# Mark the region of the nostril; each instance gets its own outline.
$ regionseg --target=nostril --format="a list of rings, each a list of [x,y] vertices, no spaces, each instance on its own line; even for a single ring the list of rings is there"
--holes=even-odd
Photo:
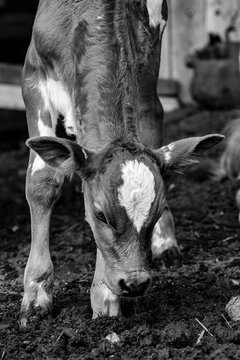
[[[122,278],[119,282],[119,285],[124,296],[125,295],[134,297],[135,296],[139,296],[144,295],[145,292],[150,285],[151,281],[149,278],[147,280],[140,283],[134,282],[127,282],[123,279]]]

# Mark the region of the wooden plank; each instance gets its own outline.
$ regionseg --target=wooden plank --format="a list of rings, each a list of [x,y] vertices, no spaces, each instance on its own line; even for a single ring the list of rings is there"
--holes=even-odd
[[[5,63],[0,63],[0,84],[4,84],[21,85],[22,67],[21,65],[13,65]]]
[[[185,61],[186,55],[204,46],[207,40],[205,22],[205,1],[193,0],[169,0],[171,7],[171,11],[170,15],[172,18],[172,43],[171,56],[173,60],[173,78],[179,81],[181,86],[180,95],[181,100],[185,103],[188,103],[192,101],[190,94],[189,87],[193,74],[193,73],[190,69],[186,68]]]

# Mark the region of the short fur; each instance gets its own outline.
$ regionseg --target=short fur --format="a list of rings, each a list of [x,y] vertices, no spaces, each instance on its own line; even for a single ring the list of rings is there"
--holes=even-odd
[[[120,205],[124,207],[129,217],[132,221],[138,232],[140,231],[142,226],[147,218],[148,217],[152,202],[154,201],[156,195],[155,192],[155,185],[154,176],[148,167],[142,162],[136,160],[128,161],[122,165],[122,175],[123,183],[119,189],[118,196]]]
[[[31,149],[26,184],[26,196],[30,206],[32,238],[31,249],[24,279],[24,296],[21,309],[23,325],[33,306],[49,309],[52,301],[53,269],[49,248],[49,233],[50,219],[54,204],[59,198],[64,178],[78,172],[82,177],[83,192],[86,216],[93,232],[98,249],[97,265],[91,295],[94,313],[117,315],[119,308],[118,295],[129,293],[134,296],[143,294],[150,285],[150,275],[147,269],[147,256],[153,229],[158,220],[165,224],[165,240],[171,236],[170,246],[176,246],[172,221],[168,221],[170,212],[166,210],[165,192],[160,169],[184,167],[190,163],[192,155],[221,140],[221,136],[215,135],[178,141],[167,148],[168,158],[161,147],[161,130],[162,110],[157,93],[161,38],[166,21],[166,0],[144,0],[40,0],[31,42],[26,58],[23,75],[23,95],[25,103],[30,138],[26,143]],[[75,142],[54,136],[57,119],[60,114],[67,132],[73,132],[76,137]],[[152,27],[147,6],[150,2],[159,15]],[[51,274],[43,286],[39,286],[39,280],[47,273]],[[45,162],[44,168],[38,161],[32,166],[37,153]],[[159,149],[154,151],[144,147]]]

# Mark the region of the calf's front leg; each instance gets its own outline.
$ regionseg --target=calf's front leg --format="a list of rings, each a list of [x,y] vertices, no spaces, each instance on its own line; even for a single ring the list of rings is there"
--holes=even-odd
[[[99,316],[107,315],[110,316],[116,316],[120,314],[120,297],[112,292],[106,285],[104,281],[105,267],[105,263],[102,255],[99,249],[97,249],[96,266],[95,270],[94,277],[91,288],[91,304],[93,312],[93,319]]]
[[[175,227],[173,217],[170,209],[166,209],[163,213],[161,217],[158,221],[154,228],[151,243],[152,260],[154,261],[158,259],[163,261],[166,265],[170,265],[174,264],[180,267],[182,259],[175,235]]]
[[[27,322],[27,318],[31,315],[34,310],[40,310],[47,313],[51,308],[52,304],[53,270],[53,266],[49,249],[49,228],[51,215],[54,204],[60,195],[63,178],[54,170],[41,161],[39,157],[31,151],[26,181],[26,195],[29,205],[31,217],[31,247],[29,256],[24,275],[24,294],[21,306],[20,321],[20,326],[25,327]]]

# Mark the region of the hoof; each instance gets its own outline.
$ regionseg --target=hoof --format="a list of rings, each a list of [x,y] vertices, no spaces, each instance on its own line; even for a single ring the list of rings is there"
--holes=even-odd
[[[93,312],[93,314],[92,318],[94,319],[98,317],[107,315],[108,316],[113,317],[117,316],[121,314],[120,305],[120,297],[112,292],[105,284],[102,280],[101,282],[97,283],[93,283],[91,289],[91,304]]]
[[[35,306],[31,305],[31,309],[25,310],[25,309],[20,311],[19,325],[21,329],[23,329],[27,328],[27,325],[38,322],[40,320],[51,313],[52,311],[52,305],[49,304],[48,307],[43,308],[37,307],[33,307]]]
[[[48,303],[44,303],[42,306],[36,305],[32,302],[26,306],[25,304],[21,306],[20,316],[19,321],[19,325],[21,329],[26,329],[27,325],[34,322],[34,323],[41,319],[47,315],[52,312],[52,302],[49,301]]]
[[[157,268],[166,267],[172,267],[170,266],[178,267],[178,268],[182,266],[182,256],[180,251],[178,247],[172,246],[174,247],[169,248],[162,252],[159,256],[154,258],[153,261],[153,266]]]
[[[20,328],[26,328],[28,321],[35,321],[49,314],[52,310],[52,295],[46,292],[43,287],[39,284],[35,283],[24,295],[21,306],[19,324],[20,322]]]

